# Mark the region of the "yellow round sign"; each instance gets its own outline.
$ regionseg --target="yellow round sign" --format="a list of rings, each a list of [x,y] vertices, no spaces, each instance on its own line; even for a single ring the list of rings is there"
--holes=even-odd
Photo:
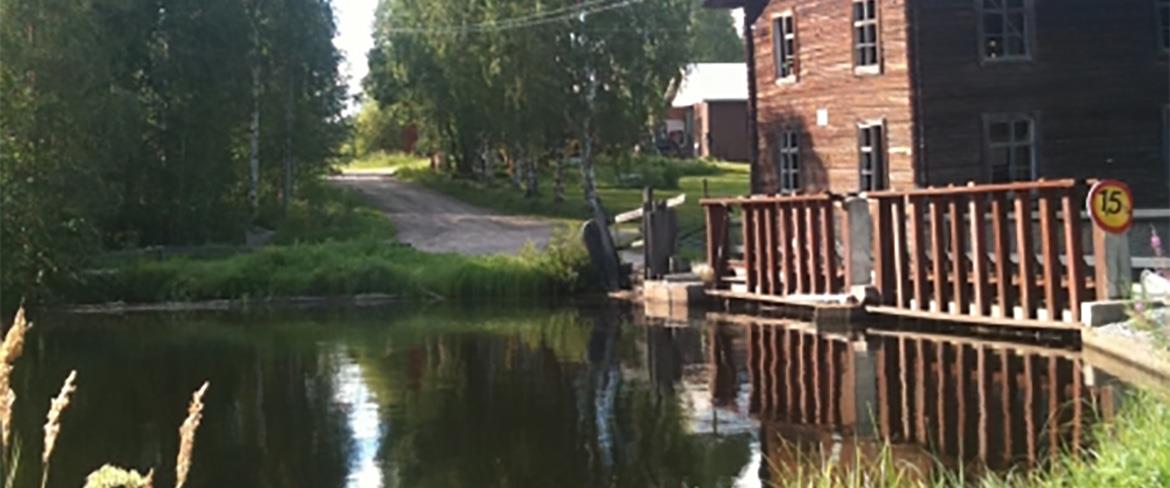
[[[1104,180],[1095,184],[1089,191],[1087,202],[1087,210],[1095,225],[1108,232],[1115,233],[1122,233],[1128,230],[1133,223],[1134,199],[1131,191],[1125,183],[1115,180]]]

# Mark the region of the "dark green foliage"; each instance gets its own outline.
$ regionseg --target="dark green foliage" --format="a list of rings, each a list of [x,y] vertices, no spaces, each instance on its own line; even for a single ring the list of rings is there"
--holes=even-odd
[[[599,160],[599,184],[620,188],[631,188],[642,189],[648,186],[657,189],[678,190],[681,177],[708,176],[718,175],[721,171],[716,165],[700,160],[681,160],[657,156],[635,156],[624,154],[620,156]]]
[[[694,33],[691,39],[693,55],[692,61],[698,63],[740,63],[745,61],[745,53],[743,43],[736,31],[734,22],[728,11],[724,9],[710,9],[701,7],[702,1],[696,0],[697,5],[693,19]]]
[[[304,186],[300,193],[300,198],[291,204],[286,215],[281,221],[274,236],[273,243],[279,245],[319,243],[342,240],[362,240],[367,239],[390,240],[395,236],[393,225],[383,212],[370,206],[364,197],[355,191],[330,186],[318,181]]]
[[[320,175],[345,132],[339,115],[344,94],[337,72],[339,56],[331,41],[335,30],[329,0],[269,0],[253,4],[236,0],[93,0],[80,2],[64,0],[0,0],[0,181],[3,209],[0,230],[0,284],[8,307],[24,293],[67,279],[96,251],[150,245],[176,245],[241,241],[246,228],[253,224],[276,225],[279,212],[269,211],[257,223],[247,205],[247,132],[253,106],[251,67],[261,68],[261,198],[265,208],[279,208],[285,176],[281,168],[286,156],[295,162],[295,182],[306,182]],[[256,12],[258,30],[254,33],[248,12]],[[259,56],[249,55],[258,39]]]
[[[374,49],[370,54],[370,75],[364,83],[371,96],[406,120],[419,122],[425,150],[443,152],[455,173],[469,174],[481,168],[485,154],[502,155],[514,173],[561,157],[580,141],[580,124],[587,110],[587,73],[594,72],[598,91],[592,108],[598,121],[594,142],[602,147],[628,149],[646,137],[648,123],[667,107],[666,94],[690,59],[692,0],[662,0],[638,2],[590,14],[583,23],[576,14],[577,0],[540,1],[526,0],[481,3],[452,0],[415,1],[383,0],[379,7]],[[468,30],[459,26],[507,23],[507,19],[539,17],[544,20],[521,28]]]
[[[404,144],[403,137],[403,124],[398,121],[390,111],[381,109],[376,101],[366,100],[361,104],[361,109],[355,118],[351,142],[353,156],[363,158],[381,152],[389,153],[403,150]]]

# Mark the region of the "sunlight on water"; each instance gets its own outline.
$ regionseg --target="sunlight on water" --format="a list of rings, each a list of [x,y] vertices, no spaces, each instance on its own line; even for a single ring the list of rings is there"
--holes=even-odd
[[[350,488],[379,488],[383,487],[382,468],[377,457],[383,430],[377,404],[372,393],[364,382],[361,367],[344,354],[339,352],[336,359],[340,366],[335,378],[338,389],[335,396],[335,400],[345,413],[354,449],[350,458],[346,486]]]
[[[759,488],[763,486],[759,473],[760,467],[763,460],[763,456],[760,443],[756,440],[753,440],[750,445],[751,458],[748,464],[743,467],[733,485],[736,488]]]

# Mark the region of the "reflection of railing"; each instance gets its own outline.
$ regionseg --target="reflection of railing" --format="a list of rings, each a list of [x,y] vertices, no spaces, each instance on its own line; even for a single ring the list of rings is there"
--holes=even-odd
[[[749,411],[767,418],[808,425],[834,426],[852,430],[858,420],[852,402],[856,377],[848,340],[844,338],[817,334],[814,330],[795,327],[748,325],[748,366],[751,389],[749,399]]]
[[[989,466],[1009,466],[1021,462],[1033,465],[1070,447],[1077,448],[1084,444],[1088,417],[1098,412],[1100,390],[1086,385],[1079,354],[1019,346],[992,345],[962,339],[891,333],[876,335],[875,346],[879,426],[884,437],[895,442],[910,442],[932,446],[941,454],[965,460],[977,460]]]
[[[1112,417],[1114,392],[1101,374],[1084,365],[1078,352],[1001,342],[987,342],[957,337],[899,332],[872,332],[866,340],[815,332],[811,328],[782,321],[747,321],[728,317],[720,319],[742,323],[750,388],[748,409],[762,421],[841,435],[885,440],[895,445],[916,445],[942,458],[998,468],[1020,465],[1035,466],[1064,451],[1087,445],[1091,425],[1099,416]],[[722,377],[719,370],[735,366],[716,362],[715,378]]]
[[[718,288],[733,288],[741,284],[745,293],[762,295],[825,294],[841,291],[843,270],[837,252],[834,223],[834,197],[828,194],[804,196],[778,196],[728,199],[706,199],[701,201],[706,211],[708,230],[708,262],[712,265]],[[731,214],[737,211],[741,214],[741,229],[742,261],[733,260],[734,247],[730,234]]]

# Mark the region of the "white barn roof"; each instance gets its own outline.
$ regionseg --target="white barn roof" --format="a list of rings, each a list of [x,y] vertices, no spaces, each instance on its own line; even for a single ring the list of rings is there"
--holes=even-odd
[[[692,106],[696,104],[708,101],[746,101],[748,97],[747,69],[745,63],[699,63],[687,66],[687,72],[677,94],[672,102],[672,106],[678,108]]]

